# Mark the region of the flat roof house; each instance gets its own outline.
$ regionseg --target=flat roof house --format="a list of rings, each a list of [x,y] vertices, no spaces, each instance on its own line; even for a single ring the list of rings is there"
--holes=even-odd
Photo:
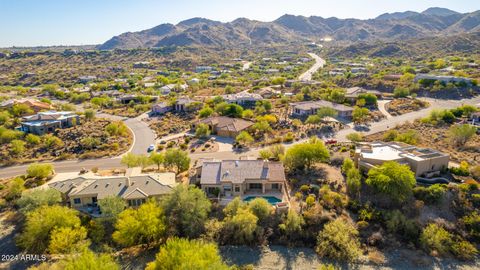
[[[192,100],[188,97],[181,97],[177,99],[177,101],[172,105],[170,105],[166,102],[161,102],[154,105],[153,104],[152,111],[153,113],[158,115],[159,114],[163,114],[170,111],[180,112],[184,112],[188,110],[188,106],[194,102],[193,100]]]
[[[211,117],[200,120],[193,124],[192,125],[192,129],[196,129],[197,124],[204,124],[208,125],[211,131],[215,134],[225,137],[231,137],[235,138],[240,132],[249,128],[254,124],[254,122],[238,118],[232,118],[224,116],[220,116],[216,117]]]
[[[318,109],[325,107],[331,108],[338,112],[338,117],[348,119],[352,117],[353,108],[351,107],[323,100],[319,100],[317,101],[308,101],[292,103],[290,105],[292,108],[292,114],[295,116],[304,116],[313,115],[317,113]]]
[[[438,81],[446,83],[452,82],[456,83],[463,82],[468,84],[472,84],[472,79],[462,77],[450,76],[433,75],[429,74],[417,74],[414,79],[414,82],[417,82],[421,80],[427,80]]]
[[[20,130],[27,133],[31,133],[39,135],[55,131],[58,128],[67,128],[80,123],[80,116],[74,112],[66,111],[48,111],[46,112],[40,112],[36,114],[31,116],[27,116],[23,117]]]
[[[440,171],[448,167],[449,159],[449,155],[429,148],[420,148],[400,142],[374,142],[372,143],[363,143],[355,150],[355,161],[359,168],[368,170],[376,166],[378,166],[388,161],[395,161],[399,163],[408,165],[415,174],[416,177],[429,177],[440,173]]]
[[[88,178],[80,177],[52,183],[48,185],[51,188],[58,190],[62,195],[67,204],[72,207],[80,210],[88,208],[96,207],[99,200],[109,197],[116,196],[124,199],[128,206],[139,206],[144,203],[149,198],[158,198],[170,193],[175,185],[175,173],[161,173],[157,174],[132,176]]]
[[[285,189],[286,178],[283,164],[279,162],[275,162],[259,160],[225,160],[221,161],[204,161],[199,175],[201,188],[209,195],[215,195],[218,190],[220,195],[228,197],[233,196],[241,196],[251,194],[256,194],[260,195],[267,194],[272,194],[272,196],[283,196]]]
[[[255,106],[255,103],[260,100],[263,100],[263,98],[260,94],[250,93],[246,90],[235,94],[222,95],[221,97],[228,103],[233,104],[237,104],[243,106]]]

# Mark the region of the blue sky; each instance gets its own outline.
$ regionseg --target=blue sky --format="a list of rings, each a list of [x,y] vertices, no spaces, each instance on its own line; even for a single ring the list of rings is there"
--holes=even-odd
[[[383,13],[408,10],[421,11],[429,7],[435,6],[444,7],[461,12],[480,10],[480,0],[474,0],[167,0],[0,0],[0,47],[17,46],[99,44],[118,34],[129,31],[136,31],[145,29],[167,22],[174,23],[193,17],[202,17],[227,22],[239,17],[243,17],[265,21],[271,21],[286,13],[297,15],[316,15],[325,17],[354,18],[373,18]]]

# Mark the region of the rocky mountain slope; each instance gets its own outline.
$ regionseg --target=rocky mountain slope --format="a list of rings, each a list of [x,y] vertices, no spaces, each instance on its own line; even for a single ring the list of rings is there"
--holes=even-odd
[[[337,41],[353,42],[362,41],[391,41],[434,36],[446,36],[480,31],[480,11],[463,14],[443,8],[430,8],[421,13],[409,11],[383,14],[374,19],[365,20],[353,19],[324,18],[316,16],[307,17],[303,16],[285,15],[272,22],[263,22],[242,18],[226,23],[200,18],[194,18],[175,24],[162,24],[153,28],[137,32],[128,32],[114,37],[97,48],[107,50],[119,48],[145,48],[169,46],[189,46],[193,45],[210,46],[224,46],[265,45],[283,43],[317,42],[326,37],[330,37]]]

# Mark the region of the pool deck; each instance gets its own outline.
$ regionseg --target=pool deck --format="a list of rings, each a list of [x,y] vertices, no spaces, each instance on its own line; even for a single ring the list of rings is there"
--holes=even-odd
[[[240,196],[242,200],[242,201],[249,197],[274,197],[280,200],[283,202],[289,203],[287,195],[283,192],[281,192],[269,191],[264,193],[258,192],[249,191],[244,194]],[[222,198],[221,196],[219,203],[223,206],[227,205],[228,203],[237,197],[238,196],[223,196]]]

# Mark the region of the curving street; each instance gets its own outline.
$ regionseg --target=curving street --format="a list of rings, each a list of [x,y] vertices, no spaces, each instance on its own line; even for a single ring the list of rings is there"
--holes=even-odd
[[[315,74],[318,70],[324,66],[326,62],[324,59],[313,53],[309,53],[309,56],[315,60],[315,64],[309,69],[304,73],[300,75],[298,79],[301,81],[311,81],[312,79],[313,74]]]
[[[146,123],[141,120],[141,119],[146,116],[142,115],[136,118],[125,118],[117,116],[105,114],[98,114],[97,117],[106,118],[118,121],[123,121],[133,133],[133,144],[127,152],[131,152],[135,154],[145,154],[148,146],[155,143],[155,134]],[[78,171],[84,168],[90,169],[96,167],[104,169],[111,168],[124,167],[120,164],[121,156],[118,157],[83,160],[75,160],[42,162],[45,163],[53,163],[56,172],[71,172]],[[24,174],[29,164],[23,165],[0,168],[0,178],[12,177],[18,175]]]

